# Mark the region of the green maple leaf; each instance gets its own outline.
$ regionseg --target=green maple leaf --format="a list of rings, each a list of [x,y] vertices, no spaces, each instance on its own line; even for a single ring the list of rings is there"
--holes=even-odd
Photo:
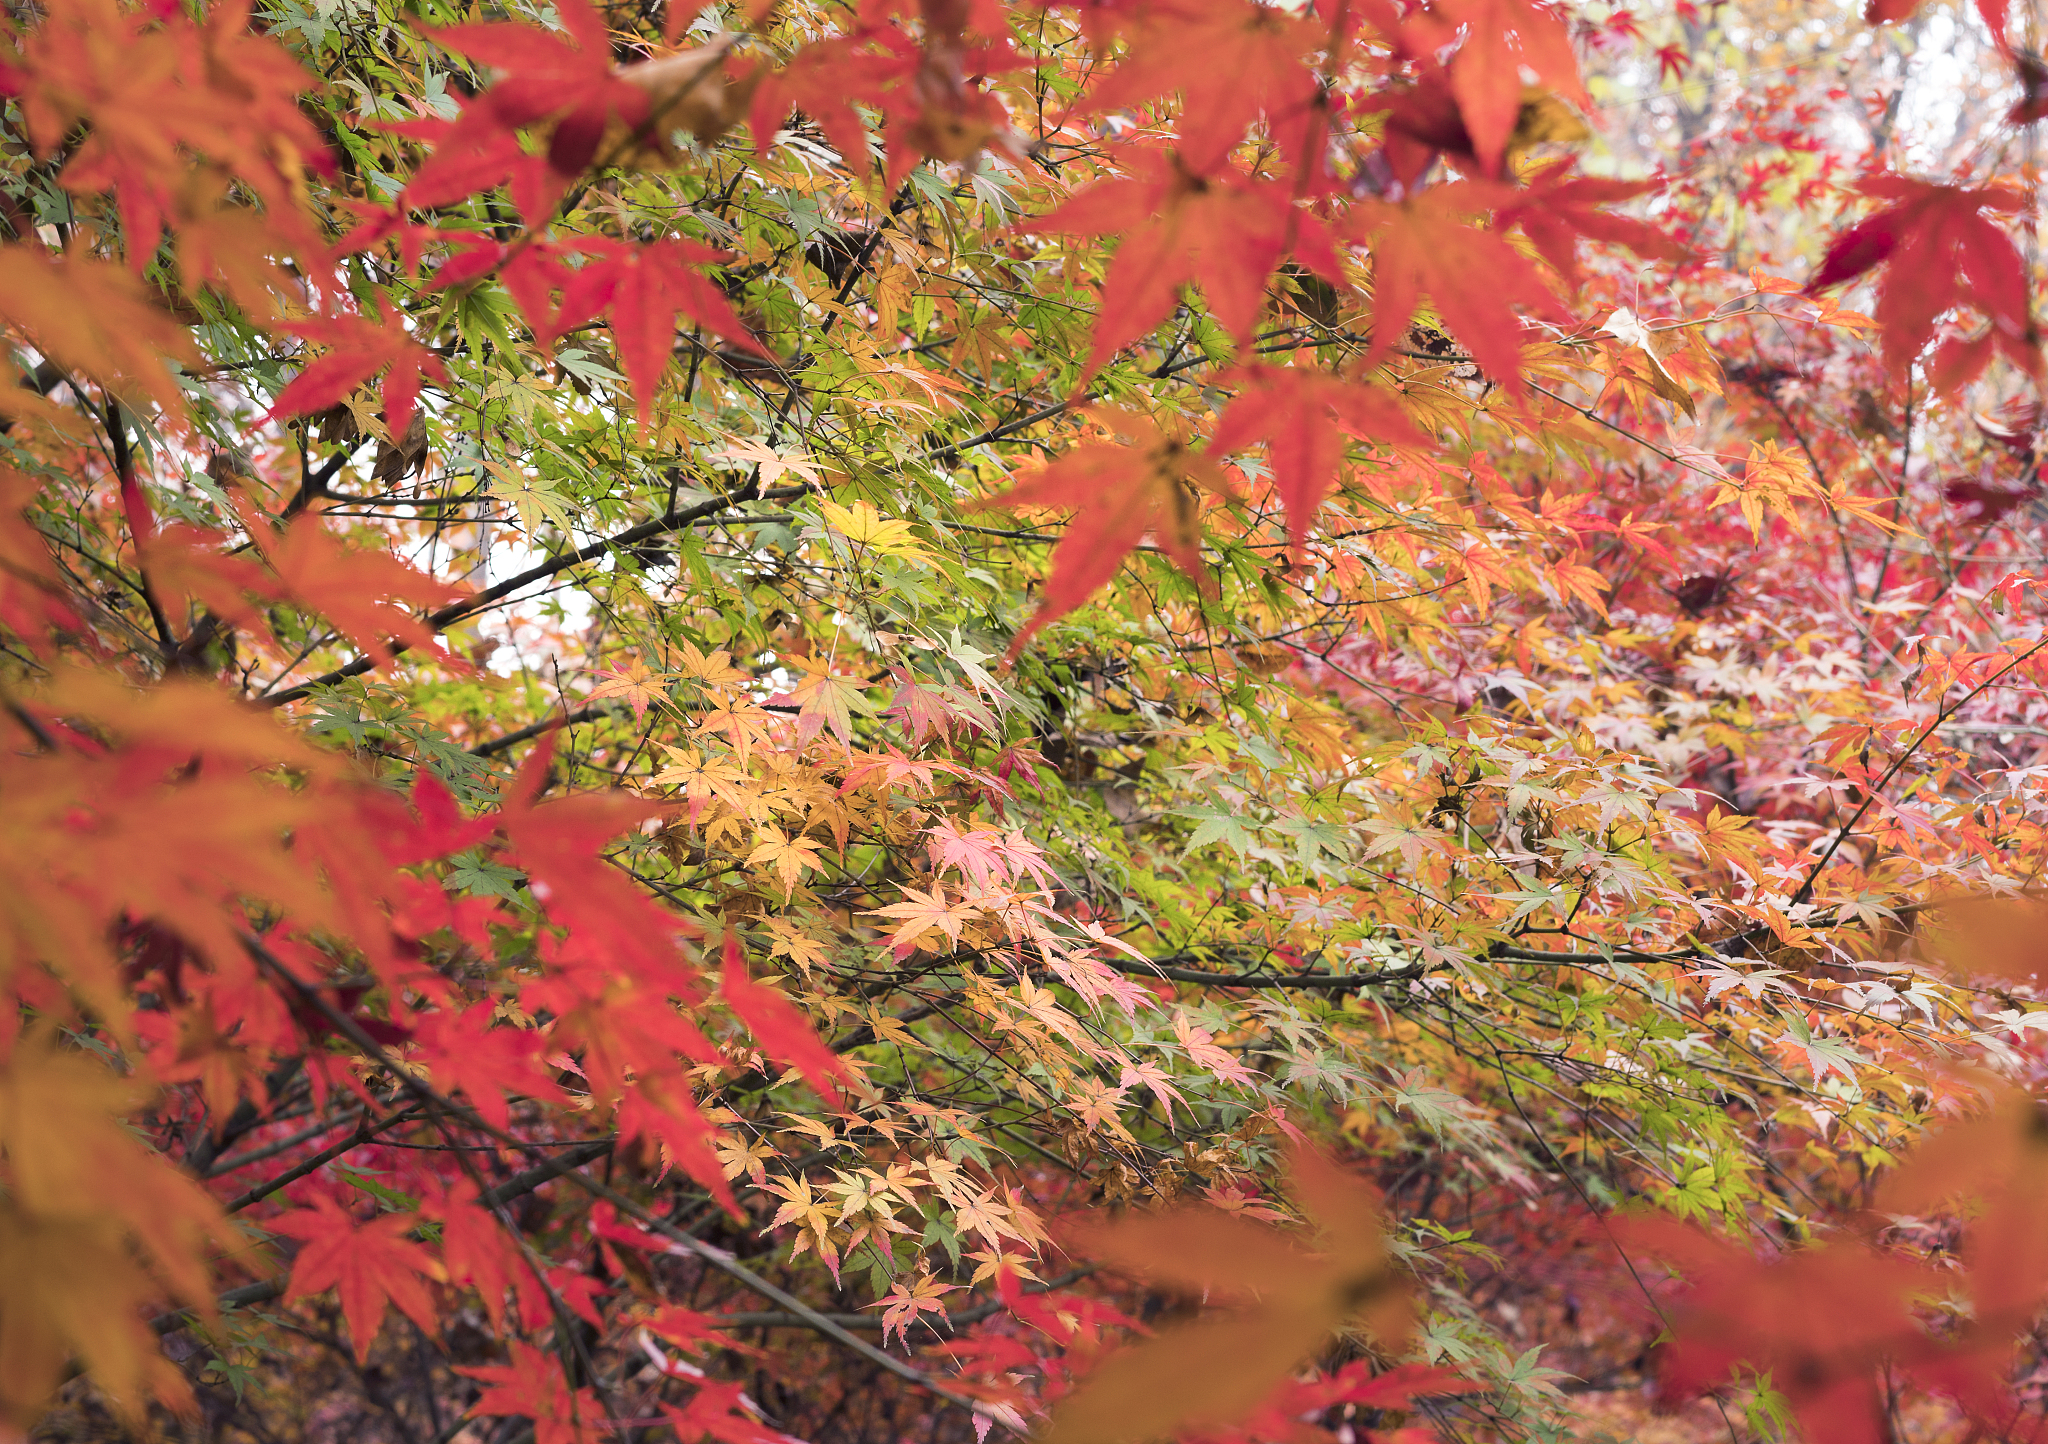
[[[1213,805],[1208,807],[1184,810],[1175,815],[1197,821],[1199,825],[1185,845],[1184,851],[1191,852],[1217,841],[1221,840],[1242,858],[1256,845],[1252,833],[1245,825],[1243,812]]]

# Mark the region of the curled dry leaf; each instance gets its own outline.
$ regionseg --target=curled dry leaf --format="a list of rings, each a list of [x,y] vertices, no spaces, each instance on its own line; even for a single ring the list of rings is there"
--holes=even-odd
[[[753,93],[765,71],[756,65],[735,74],[729,61],[734,37],[724,36],[710,44],[622,67],[615,72],[617,80],[645,91],[649,101],[647,118],[632,126],[614,114],[598,152],[611,164],[631,168],[673,167],[685,159],[673,142],[674,133],[681,130],[703,145],[719,139],[744,116]]]

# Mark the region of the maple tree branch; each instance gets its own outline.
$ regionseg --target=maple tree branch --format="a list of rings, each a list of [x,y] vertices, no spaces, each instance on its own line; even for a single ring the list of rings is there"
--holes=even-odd
[[[1112,969],[1129,976],[1234,988],[1264,988],[1341,991],[1380,984],[1416,981],[1438,969],[1419,963],[1368,973],[1337,974],[1318,972],[1285,973],[1256,969],[1235,973],[1218,973],[1171,965],[1163,960],[1140,963],[1110,957],[1105,960]],[[1547,951],[1498,942],[1486,950],[1490,961],[1571,967],[1612,960],[1604,954]],[[1679,962],[1717,956],[1703,948],[1662,954],[1617,946],[1611,955],[1660,962]]]
[[[292,1135],[254,1148],[244,1153],[212,1162],[199,1173],[200,1177],[209,1179],[237,1172],[265,1159],[290,1150],[347,1124],[359,1122],[362,1116],[359,1112],[353,1117],[327,1118],[313,1124]],[[286,1117],[277,1117],[270,1122],[288,1121]]]
[[[715,1314],[708,1318],[709,1327],[724,1329],[755,1327],[812,1327],[811,1321],[793,1313],[756,1311]],[[956,1329],[999,1314],[1009,1306],[1000,1297],[950,1313],[919,1320],[927,1326]],[[1020,1292],[1033,1297],[1072,1285],[1098,1271],[1093,1264],[1075,1268],[1050,1281],[1023,1285]],[[881,1317],[868,1314],[833,1313],[825,1317],[849,1329],[884,1330],[885,1324]]]
[[[564,715],[552,716],[471,748],[468,753],[473,756],[489,756],[520,743],[550,732],[622,713],[627,705],[613,700],[590,705]],[[762,710],[772,713],[795,715],[802,709],[796,706],[771,702],[761,704]],[[697,701],[671,702],[670,706],[683,713],[706,710],[704,704]],[[649,882],[646,877],[634,873],[643,882]]]
[[[929,459],[954,454],[971,447],[1000,440],[1095,400],[1097,392],[1084,392],[1041,408],[1022,417],[998,424],[970,437],[928,449],[924,455]],[[1153,379],[1167,379],[1199,366],[1213,363],[1211,358],[1205,354],[1177,361],[1170,359],[1146,374]],[[1298,344],[1270,349],[1281,350],[1301,349]],[[1257,348],[1264,354],[1270,348]]]
[[[578,1143],[479,1194],[478,1205],[493,1210],[610,1153],[614,1145],[614,1139],[604,1138]]]
[[[644,522],[574,550],[554,554],[541,563],[418,619],[436,633],[485,609],[517,591],[573,567],[652,538],[681,530],[755,500],[788,500],[808,493],[808,486],[783,487],[762,491],[751,481],[736,491]],[[275,707],[302,699],[315,690],[374,670],[379,661],[366,655],[307,682],[256,698],[260,705]],[[393,656],[410,649],[402,639],[391,639],[386,646]]]
[[[1137,963],[1115,958],[1105,959],[1111,968],[1126,975],[1143,978],[1163,977],[1170,980],[1223,987],[1325,990],[1345,990],[1381,983],[1413,981],[1425,975],[1430,969],[1420,964],[1373,973],[1339,974],[1306,972],[1289,974],[1256,970],[1233,974],[1217,973],[1157,963]]]
[[[46,752],[56,751],[58,744],[42,722],[10,695],[0,694],[0,707],[27,732],[39,751]]]
[[[135,584],[150,616],[165,662],[175,664],[180,654],[180,643],[141,557],[155,536],[155,523],[135,473],[133,453],[120,403],[110,397],[105,402],[104,425],[109,438],[123,511],[137,555]]]
[[[1598,414],[1595,410],[1575,403],[1530,379],[1526,384],[1536,391],[1592,421],[1613,431],[1667,461],[1716,480],[1721,480],[1708,469],[1660,447],[1650,440],[1627,428]]]
[[[543,734],[577,725],[617,711],[615,707],[599,704],[594,704],[569,713],[544,719],[468,749],[470,755],[481,757],[490,756]]]
[[[1962,708],[2048,646],[2048,632],[2031,646],[2010,659],[1995,672],[1939,712],[1867,791],[1864,800],[1853,815],[1838,829],[1827,847],[1812,866],[1788,905],[1795,908],[1808,901],[1821,873],[1890,783],[1934,733]],[[1729,941],[1741,941],[1759,931],[1762,927],[1751,927]]]
[[[348,1136],[313,1155],[287,1171],[247,1191],[222,1207],[225,1213],[233,1214],[256,1203],[347,1153],[369,1142],[379,1134],[424,1115],[424,1105],[416,1104],[372,1124],[365,1114]]]
[[[215,1130],[202,1128],[185,1153],[182,1166],[202,1178],[212,1176],[211,1169],[220,1152],[264,1123],[263,1111],[281,1100],[303,1070],[303,1060],[293,1058],[273,1069],[264,1082],[266,1103],[260,1109],[252,1098],[243,1098]]]

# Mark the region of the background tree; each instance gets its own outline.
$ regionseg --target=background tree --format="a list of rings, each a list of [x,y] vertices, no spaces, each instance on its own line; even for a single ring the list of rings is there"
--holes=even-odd
[[[1378,3],[551,7],[278,0],[259,10],[56,0],[10,13],[0,308],[21,381],[7,393],[0,617],[7,631],[0,1113],[0,1404],[49,1438],[155,1428],[271,1440],[952,1439],[1045,1427],[1069,1443],[1190,1432],[1256,1438],[1640,1436],[1644,1379],[1725,1438],[1797,1418],[1824,1439],[2029,1428],[2040,1146],[2021,1102],[2037,1068],[2039,626],[2032,14]],[[1882,1173],[1943,1115],[1971,1115],[1883,1185]]]

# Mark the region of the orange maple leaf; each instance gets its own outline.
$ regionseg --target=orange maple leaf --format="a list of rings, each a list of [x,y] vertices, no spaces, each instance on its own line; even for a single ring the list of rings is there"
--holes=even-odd
[[[1044,1444],[1111,1444],[1227,1425],[1258,1407],[1341,1323],[1360,1314],[1386,1347],[1399,1348],[1409,1324],[1407,1293],[1387,1260],[1374,1191],[1305,1146],[1290,1159],[1289,1186],[1317,1227],[1326,1252],[1312,1254],[1282,1232],[1206,1208],[1085,1225],[1074,1231],[1074,1246],[1119,1269],[1195,1292],[1248,1300],[1238,1309],[1171,1328],[1144,1344],[1112,1355],[1057,1406]]]
[[[1104,442],[1077,445],[1056,462],[978,506],[1045,506],[1075,508],[1078,512],[1052,556],[1053,565],[1040,608],[1013,641],[1008,655],[1013,659],[1038,629],[1077,607],[1112,576],[1122,561],[1150,533],[1183,572],[1208,589],[1200,554],[1200,489],[1226,496],[1232,491],[1221,464],[1139,414],[1119,407],[1086,407],[1083,413],[1105,430],[1131,438],[1132,445]]]
[[[756,844],[750,852],[747,861],[749,866],[765,865],[774,867],[788,894],[793,891],[805,871],[816,870],[823,864],[818,852],[821,843],[803,834],[788,835],[773,825],[764,824],[758,830]]]
[[[190,369],[201,364],[190,337],[170,314],[151,302],[144,281],[124,267],[83,255],[55,256],[20,245],[0,246],[0,314],[29,333],[39,348],[63,366],[78,370],[114,390],[135,389],[145,392],[169,413],[182,414],[183,396],[163,357],[173,358]]]
[[[635,660],[613,668],[595,670],[595,675],[604,679],[586,695],[592,701],[615,697],[625,699],[631,707],[636,720],[642,719],[651,704],[672,705],[666,687],[672,674],[651,670],[643,661]]]

